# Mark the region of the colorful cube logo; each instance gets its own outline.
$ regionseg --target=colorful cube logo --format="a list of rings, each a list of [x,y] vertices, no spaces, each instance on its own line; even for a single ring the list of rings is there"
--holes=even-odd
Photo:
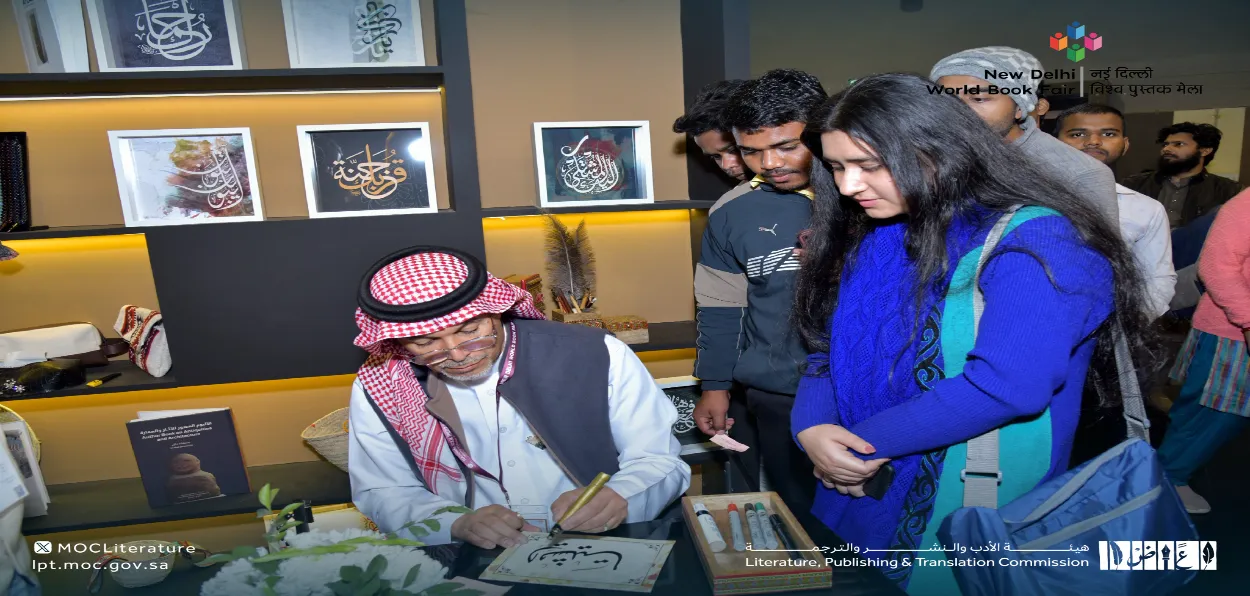
[[[1073,62],[1079,62],[1085,59],[1085,50],[1094,51],[1102,48],[1104,40],[1102,36],[1094,32],[1086,33],[1086,27],[1079,22],[1075,21],[1066,27],[1066,35],[1062,31],[1054,33],[1049,39],[1050,48],[1055,51],[1066,51],[1066,57]]]
[[[1067,50],[1067,57],[1070,61],[1079,62],[1085,58],[1085,49],[1079,44],[1074,43],[1069,46]]]

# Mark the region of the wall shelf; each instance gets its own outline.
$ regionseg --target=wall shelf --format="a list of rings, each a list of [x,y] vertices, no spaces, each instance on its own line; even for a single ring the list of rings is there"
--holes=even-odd
[[[0,233],[0,241],[44,239],[101,236],[128,234],[141,234],[145,231],[141,228],[133,228],[118,224],[119,225],[91,226],[74,226],[54,227],[38,230],[4,233]]]
[[[629,346],[636,352],[641,352],[695,348],[696,344],[697,334],[696,322],[692,321],[681,321],[675,322],[649,323],[648,328],[649,341],[644,344],[636,344]]]
[[[48,515],[24,519],[21,534],[28,536],[111,527],[205,518],[255,512],[260,506],[254,493],[228,496],[155,509],[150,506],[140,477],[55,485],[48,486],[51,499]],[[251,488],[256,492],[266,484],[281,491],[273,504],[275,510],[297,500],[308,500],[315,506],[352,503],[349,475],[321,459],[316,461],[249,467],[248,472]],[[693,465],[714,460],[720,448],[693,434],[677,436],[682,445],[682,459]]]
[[[15,401],[31,399],[41,399],[81,395],[114,393],[135,391],[165,389],[177,387],[178,383],[171,373],[159,378],[154,377],[141,369],[125,358],[111,360],[106,366],[87,368],[87,380],[91,381],[112,373],[121,373],[121,376],[93,389],[84,385],[61,390],[6,397],[0,397],[0,401]]]
[[[228,496],[155,509],[150,507],[140,477],[48,486],[51,501],[48,515],[24,519],[22,533],[27,536],[99,528],[194,519],[255,512],[260,506],[254,493]],[[281,491],[272,506],[279,509],[297,499],[310,500],[317,506],[352,502],[348,475],[326,461],[316,461],[249,467],[248,473],[252,489],[256,492],[267,483]]]
[[[180,384],[172,373],[159,378],[152,376],[125,359],[114,359],[106,366],[86,369],[88,381],[119,371],[123,375],[97,388],[79,386],[62,390],[0,398],[0,402],[126,392],[166,389],[198,385],[194,383]],[[653,323],[649,325],[649,343],[630,345],[634,352],[643,352],[694,348],[697,335],[696,324],[692,321]]]
[[[436,65],[427,67],[292,69],[205,70],[201,71],[26,74],[0,75],[0,98],[14,100],[48,97],[71,98],[75,96],[148,95],[178,94],[354,91],[440,89],[444,80],[444,69]]]
[[[716,202],[711,200],[673,200],[671,201],[659,201],[653,204],[564,207],[547,208],[546,211],[557,214],[624,212],[651,211],[687,209],[708,209]],[[537,207],[505,207],[485,208],[480,211],[483,218],[494,217],[529,216],[542,214],[544,210]]]

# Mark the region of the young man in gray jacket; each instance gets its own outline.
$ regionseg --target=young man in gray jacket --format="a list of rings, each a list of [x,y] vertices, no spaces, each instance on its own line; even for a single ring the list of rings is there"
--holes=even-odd
[[[1097,160],[1043,132],[1029,115],[1037,106],[1044,72],[1041,63],[1028,52],[1011,47],[993,46],[962,51],[942,59],[931,70],[930,76],[942,89],[934,88],[935,97],[943,93],[952,93],[962,100],[1008,143],[1018,148],[1053,177],[1062,182],[1106,216],[1113,229],[1118,229],[1119,221],[1118,199],[1113,171]]]
[[[809,512],[815,492],[812,463],[793,442],[789,433],[790,412],[807,352],[789,320],[799,259],[794,253],[800,232],[807,228],[810,209],[809,175],[813,156],[801,140],[809,111],[828,97],[815,77],[796,70],[775,70],[743,85],[731,99],[725,115],[747,168],[759,175],[723,196],[710,210],[695,278],[699,348],[694,373],[702,382],[702,396],[693,416],[700,429],[709,435],[729,431],[734,425],[728,414],[731,388],[742,388],[757,436],[733,436],[758,451],[769,486],[795,511]]]

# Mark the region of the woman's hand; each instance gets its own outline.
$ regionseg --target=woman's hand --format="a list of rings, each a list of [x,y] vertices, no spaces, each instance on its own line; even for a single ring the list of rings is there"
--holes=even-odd
[[[876,473],[879,467],[890,460],[886,458],[864,461],[852,453],[852,451],[867,455],[875,453],[875,449],[862,439],[840,426],[826,424],[811,427],[799,433],[796,437],[819,471],[822,480],[830,484],[849,486],[861,485],[860,493],[862,494],[862,484]]]
[[[854,497],[861,497],[866,496],[864,490],[864,484],[846,485],[840,484],[833,482],[818,468],[814,468],[814,475],[819,479],[826,488],[837,490],[840,494],[847,495]]]

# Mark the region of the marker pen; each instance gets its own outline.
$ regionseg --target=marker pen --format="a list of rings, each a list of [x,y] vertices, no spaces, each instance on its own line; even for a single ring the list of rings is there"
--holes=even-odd
[[[769,522],[768,514],[762,503],[755,503],[756,514],[762,533],[763,538],[766,544],[765,548],[770,549],[777,549],[780,545],[777,538],[773,532]]]
[[[751,534],[751,544],[753,549],[767,549],[767,542],[763,535],[759,519],[753,506],[748,503],[745,507],[748,524]]]
[[[741,515],[735,504],[728,505],[728,511],[734,550],[741,551],[745,551],[745,541],[742,524]]]
[[[726,548],[726,544],[720,531],[711,513],[702,502],[694,502],[693,507],[707,542],[713,552],[721,552]]]

